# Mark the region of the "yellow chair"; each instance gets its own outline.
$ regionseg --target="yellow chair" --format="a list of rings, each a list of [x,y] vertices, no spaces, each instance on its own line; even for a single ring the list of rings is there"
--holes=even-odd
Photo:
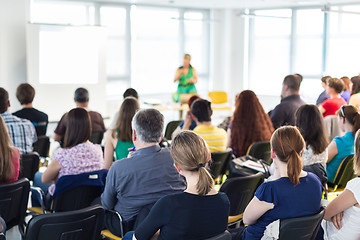
[[[118,237],[113,234],[108,230],[104,230],[101,232],[101,236],[102,235],[108,238],[115,240],[120,240],[123,238]]]
[[[217,110],[231,110],[231,107],[229,106],[223,106],[225,103],[225,105],[228,104],[228,96],[226,92],[222,91],[211,91],[213,92],[209,92],[208,96],[210,97],[212,104],[212,109]],[[221,106],[216,106],[216,105],[220,105]]]

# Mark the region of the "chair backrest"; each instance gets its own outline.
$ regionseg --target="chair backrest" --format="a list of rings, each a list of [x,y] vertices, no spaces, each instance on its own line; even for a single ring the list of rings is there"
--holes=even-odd
[[[172,134],[179,125],[181,122],[181,120],[176,120],[178,121],[170,121],[167,125],[165,130],[165,134],[164,136],[167,140],[171,140],[172,138],[171,136]]]
[[[221,187],[219,191],[226,193],[229,199],[230,203],[230,210],[229,215],[234,216],[243,213],[246,207],[253,197],[256,190],[264,180],[264,175],[259,172],[259,173],[249,176],[242,177],[238,177],[227,179]]]
[[[89,137],[89,141],[95,144],[101,144],[103,138],[104,132],[102,131],[93,131],[91,134],[90,139]]]
[[[7,227],[7,230],[17,225],[19,226],[20,233],[23,229],[23,225],[26,213],[29,195],[30,188],[30,184],[28,179],[24,178],[12,183],[0,185],[0,214],[6,223]]]
[[[226,169],[227,166],[232,157],[232,150],[230,149],[225,150],[227,151],[219,152],[215,152],[211,153],[212,162],[211,163],[210,167],[210,171],[214,179],[218,177],[220,175],[225,173]]]
[[[271,150],[270,141],[263,141],[254,143],[248,148],[247,154],[257,159],[261,159],[265,161],[266,163],[270,164],[272,163],[271,154]]]
[[[37,142],[33,143],[33,151],[38,153],[40,156],[41,157],[49,157],[50,142],[50,138],[47,136],[39,136]]]
[[[279,240],[285,240],[289,239],[296,240],[311,240],[315,239],[325,212],[324,208],[321,208],[319,212],[313,215],[309,216],[294,218],[284,219],[280,220],[280,225]]]
[[[337,116],[335,115],[329,115],[324,118],[324,122],[325,128],[327,131],[329,138],[330,142],[331,141],[337,136],[341,136],[344,134],[342,130],[340,128],[338,122]]]
[[[81,209],[90,206],[94,199],[98,197],[102,194],[105,184],[105,179],[107,174],[107,170],[94,171],[96,172],[85,173],[74,175],[63,176],[57,181],[55,191],[53,197],[53,202],[51,210],[55,212],[59,212],[70,211]]]
[[[225,232],[219,235],[206,239],[207,240],[231,240],[232,238],[231,234],[226,230]]]
[[[227,103],[228,101],[228,96],[226,92],[222,91],[211,91],[213,92],[209,92],[208,96],[211,98],[211,102],[214,104],[220,104]]]
[[[20,160],[20,167],[19,178],[27,178],[31,181],[35,180],[34,179],[35,174],[39,169],[39,164],[40,158],[38,153],[36,152],[32,152],[34,153],[23,154],[21,155]]]
[[[337,170],[337,172],[334,179],[334,185],[345,186],[349,180],[357,176],[354,175],[353,163],[354,155],[350,155],[346,157],[345,157],[340,164]]]
[[[100,205],[96,205],[83,209],[69,212],[40,215],[33,218],[30,221],[27,228],[25,238],[27,240],[46,240],[50,239],[65,240],[99,240],[104,217],[104,210]]]

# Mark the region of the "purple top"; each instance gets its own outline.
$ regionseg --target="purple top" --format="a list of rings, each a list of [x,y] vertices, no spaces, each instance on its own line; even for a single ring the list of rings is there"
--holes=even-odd
[[[60,148],[56,150],[53,157],[61,166],[61,168],[58,174],[58,179],[63,176],[68,175],[76,175],[82,173],[96,171],[102,169],[104,162],[102,150],[100,145],[96,145],[90,142],[86,142],[77,145],[71,148]],[[55,184],[52,184],[49,188],[49,194],[53,195],[55,188]]]

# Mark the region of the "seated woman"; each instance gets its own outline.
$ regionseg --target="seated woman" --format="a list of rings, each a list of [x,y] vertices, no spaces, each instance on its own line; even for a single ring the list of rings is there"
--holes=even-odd
[[[0,184],[5,184],[13,182],[17,180],[18,180],[19,172],[20,158],[20,154],[19,150],[15,147],[12,147],[11,144],[12,144],[4,121],[2,117],[0,115]]]
[[[326,168],[326,164],[328,156],[328,150],[327,148],[329,143],[325,127],[323,118],[317,106],[313,105],[303,105],[296,111],[295,116],[296,120],[295,123],[303,137],[305,141],[306,145],[302,158],[303,171],[311,172],[318,176],[320,180],[323,185],[327,182]]]
[[[351,93],[350,92],[350,79],[348,77],[344,76],[345,77],[341,77],[341,81],[342,80],[344,84],[344,88],[342,94],[341,92],[341,97],[343,97],[346,102],[348,102],[350,98]]]
[[[337,170],[339,166],[343,159],[349,155],[354,154],[354,135],[360,127],[360,115],[355,107],[350,105],[345,105],[340,108],[337,114],[339,117],[339,123],[340,127],[345,133],[345,135],[341,137],[335,137],[328,147],[328,158],[326,170],[328,177],[329,182],[333,183]]]
[[[102,169],[104,163],[102,150],[100,145],[96,145],[90,142],[89,139],[91,132],[91,126],[89,114],[84,108],[74,108],[66,114],[66,129],[63,146],[55,151],[53,158],[49,165],[43,174],[39,172],[36,173],[34,181],[34,185],[40,187],[44,192],[46,196],[48,194],[53,195],[56,181],[61,177],[67,175],[75,175],[87,172],[97,171]],[[39,206],[39,199],[33,198],[33,206]]]
[[[324,230],[324,239],[330,239],[328,240],[337,239],[356,240],[360,239],[360,205],[359,207],[360,199],[360,178],[358,177],[353,179],[348,182],[344,191],[329,204],[326,208],[324,217],[325,221],[323,221],[322,226]],[[357,131],[355,138],[355,148],[354,167],[354,171],[356,175],[360,175],[360,131]]]
[[[132,239],[145,240],[151,239],[153,235],[160,231],[159,235],[157,239],[161,240],[170,239],[184,239],[191,240],[206,239],[221,234],[227,229],[227,225],[229,210],[229,201],[226,194],[217,192],[214,188],[214,182],[210,174],[205,167],[212,157],[206,143],[198,134],[188,131],[183,131],[177,135],[172,142],[171,149],[171,154],[174,160],[176,168],[181,175],[185,177],[187,184],[187,189],[183,192],[166,196],[157,201],[144,221],[137,228],[135,232],[128,232],[122,240],[128,240]]]
[[[229,127],[227,133],[228,137],[227,146],[233,149],[234,154],[238,157],[246,155],[248,149],[250,145],[256,142],[263,141],[269,141],[274,130],[272,123],[268,114],[267,115],[262,106],[254,92],[249,90],[247,90],[240,93],[236,99],[235,106],[235,110]]]
[[[279,219],[299,217],[316,214],[320,209],[320,204],[322,196],[322,186],[318,178],[314,174],[302,171],[301,156],[305,147],[305,142],[299,131],[296,127],[287,126],[279,128],[275,131],[271,139],[271,153],[274,163],[276,180],[266,182],[259,186],[255,193],[254,197],[246,208],[243,217],[243,223],[249,225],[245,228],[235,229],[236,233],[232,231],[233,239],[246,239],[252,240],[261,239],[263,235],[267,225]]]
[[[112,164],[113,160],[114,152],[117,160],[119,160],[127,157],[129,152],[129,148],[133,148],[134,146],[132,142],[132,130],[131,123],[132,119],[136,112],[139,108],[139,104],[136,98],[132,97],[126,97],[121,105],[117,118],[116,123],[114,128],[110,130],[106,133],[105,142],[105,163],[104,168],[109,169]]]
[[[360,110],[360,76],[355,76],[351,78],[350,83],[350,87],[351,95],[348,104],[353,106]]]

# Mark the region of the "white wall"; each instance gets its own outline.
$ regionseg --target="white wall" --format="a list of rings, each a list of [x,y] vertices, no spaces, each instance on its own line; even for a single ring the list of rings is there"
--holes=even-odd
[[[26,58],[26,40],[25,27],[28,17],[28,0],[1,0],[0,3],[0,86],[4,88],[9,92],[11,105],[11,111],[16,111],[20,106],[15,96],[16,87],[21,83],[26,81],[27,77]]]

